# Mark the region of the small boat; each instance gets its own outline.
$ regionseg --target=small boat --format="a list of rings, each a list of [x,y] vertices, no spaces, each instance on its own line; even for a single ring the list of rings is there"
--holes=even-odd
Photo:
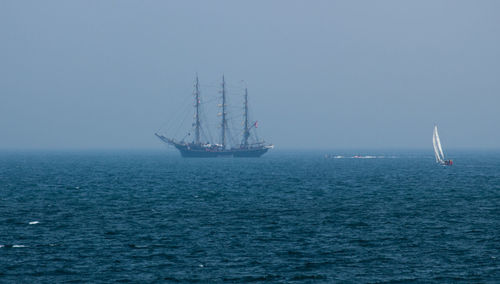
[[[451,159],[447,160],[445,158],[442,148],[438,132],[437,126],[435,124],[433,134],[433,144],[436,161],[436,163],[437,163],[444,166],[449,166],[453,165],[453,161]]]

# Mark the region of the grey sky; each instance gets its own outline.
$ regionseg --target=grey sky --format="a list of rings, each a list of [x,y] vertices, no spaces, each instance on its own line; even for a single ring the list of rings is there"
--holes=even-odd
[[[5,1],[0,1],[0,148],[159,148],[164,146],[152,135],[191,94],[194,75],[198,72],[202,84],[216,82],[224,72],[229,82],[246,81],[250,91],[254,117],[259,120],[260,136],[282,148],[430,148],[433,123],[438,123],[444,147],[498,148],[500,144],[500,81],[500,1]]]

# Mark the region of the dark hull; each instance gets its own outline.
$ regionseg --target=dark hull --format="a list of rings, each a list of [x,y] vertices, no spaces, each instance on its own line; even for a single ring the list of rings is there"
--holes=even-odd
[[[256,149],[234,149],[233,152],[233,156],[236,157],[259,157],[266,153],[269,149],[270,148],[258,148]]]
[[[159,139],[168,144],[173,145],[177,149],[178,149],[182,157],[191,158],[206,158],[229,157],[243,157],[247,158],[255,157],[259,157],[266,153],[269,150],[270,146],[262,146],[247,148],[234,148],[227,150],[220,147],[208,147],[206,148],[202,146],[194,144],[179,143],[171,139],[165,137],[161,135],[155,134]]]
[[[206,158],[229,157],[236,157],[238,158],[243,157],[247,158],[256,157],[260,157],[268,151],[268,148],[243,149],[235,149],[220,151],[210,151],[194,149],[188,149],[186,146],[176,145],[176,147],[180,152],[182,157],[191,158]]]
[[[451,160],[445,160],[445,161],[440,163],[440,165],[445,166],[451,166],[453,165],[453,161]]]
[[[228,151],[210,151],[192,150],[176,148],[180,151],[182,157],[189,158],[207,158],[228,157],[232,157],[232,152]]]
[[[180,152],[182,157],[191,158],[208,158],[227,157],[246,158],[259,157],[266,153],[268,150],[267,148],[257,149],[241,149],[221,151],[208,151],[196,150],[188,149],[184,147],[176,147]]]

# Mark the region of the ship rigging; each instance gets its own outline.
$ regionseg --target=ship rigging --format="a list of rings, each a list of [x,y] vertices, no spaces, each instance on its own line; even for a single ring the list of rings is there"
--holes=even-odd
[[[221,92],[221,103],[219,106],[222,111],[218,114],[221,118],[219,126],[220,128],[220,138],[219,143],[212,143],[214,141],[202,142],[203,122],[201,116],[201,103],[200,88],[198,76],[196,76],[194,91],[194,120],[192,125],[194,129],[194,140],[190,142],[185,141],[186,137],[191,136],[189,131],[184,138],[180,140],[157,133],[154,135],[166,144],[174,146],[180,153],[182,157],[260,157],[275,146],[268,144],[264,141],[259,140],[256,134],[257,121],[253,122],[249,121],[248,91],[245,87],[243,114],[243,125],[241,141],[239,145],[230,145],[229,140],[232,140],[228,125],[228,112],[226,84],[224,76],[222,77]],[[249,140],[254,136],[252,142]]]

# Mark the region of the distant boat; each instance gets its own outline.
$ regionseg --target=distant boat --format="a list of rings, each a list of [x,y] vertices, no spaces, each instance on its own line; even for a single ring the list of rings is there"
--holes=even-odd
[[[435,125],[433,133],[433,144],[436,161],[438,163],[441,165],[449,166],[453,165],[453,161],[451,160],[445,160],[445,158],[439,136],[437,126]]]
[[[188,142],[183,139],[179,141],[157,133],[154,134],[161,140],[167,144],[172,145],[180,151],[182,157],[208,158],[215,157],[259,157],[266,153],[268,150],[273,148],[273,144],[268,144],[263,141],[258,139],[255,132],[257,127],[257,121],[253,122],[249,121],[248,104],[248,94],[245,88],[242,137],[241,144],[230,147],[228,141],[229,131],[227,113],[225,81],[223,75],[222,80],[222,85],[221,95],[222,103],[220,104],[221,110],[219,114],[221,117],[220,129],[221,133],[220,143],[210,142],[201,142],[206,140],[202,140],[202,134],[209,130],[202,127],[204,124],[201,119],[201,102],[198,77],[196,77],[194,95],[194,121],[192,125],[194,129],[194,140]],[[188,132],[187,137],[192,135]]]

